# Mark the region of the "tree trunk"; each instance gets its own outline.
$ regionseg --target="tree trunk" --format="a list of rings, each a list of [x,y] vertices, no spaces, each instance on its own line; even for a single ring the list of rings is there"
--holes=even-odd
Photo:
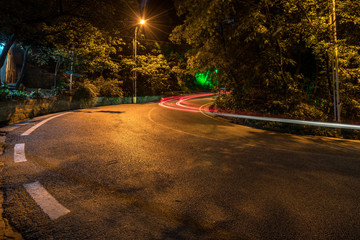
[[[57,80],[57,74],[60,67],[62,61],[61,60],[61,56],[59,56],[57,61],[55,69],[54,82],[54,89],[56,88]]]
[[[1,69],[4,63],[8,52],[11,47],[15,41],[16,40],[15,38],[15,34],[12,34],[6,43],[0,56],[0,69]]]
[[[22,82],[23,81],[24,73],[26,65],[28,52],[30,50],[30,46],[27,46],[25,51],[24,54],[22,65],[21,71],[18,77],[15,88],[17,90],[19,90],[20,85]]]

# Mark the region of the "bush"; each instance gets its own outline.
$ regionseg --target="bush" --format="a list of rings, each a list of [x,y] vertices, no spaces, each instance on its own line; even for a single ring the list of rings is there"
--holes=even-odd
[[[61,96],[65,94],[66,87],[67,89],[68,87],[68,83],[67,85],[63,79],[59,81],[58,80],[55,88],[51,90],[50,95],[50,96],[55,97]]]
[[[299,103],[289,114],[290,116],[301,119],[306,120],[327,120],[326,117],[327,117],[323,110],[320,106],[316,107],[316,106],[304,103]]]
[[[39,90],[32,91],[29,95],[30,98],[35,99],[41,99],[45,97],[44,93],[40,90],[42,89],[37,89]]]
[[[13,91],[11,95],[12,99],[21,100],[25,100],[29,97],[27,93],[21,91],[15,90],[17,91]]]
[[[90,81],[86,81],[83,83],[78,83],[75,89],[74,98],[77,99],[89,99],[97,97],[99,92],[97,87],[89,82]]]
[[[28,98],[29,96],[30,95],[25,92],[24,92],[16,90],[10,90],[7,85],[7,83],[3,83],[0,87],[0,99],[1,101],[12,100],[12,99],[17,100],[24,100]]]
[[[11,90],[8,89],[7,83],[2,83],[0,87],[0,98],[2,101],[11,99]]]
[[[8,89],[0,89],[0,98],[2,101],[11,99],[11,91]]]
[[[50,93],[50,96],[53,97],[61,96],[65,94],[65,89],[61,87],[57,87],[53,89],[52,89]]]
[[[120,82],[116,80],[107,80],[102,83],[100,87],[100,96],[107,97],[121,97],[124,95],[120,86]]]
[[[122,81],[121,81],[114,79],[103,79],[105,78],[101,76],[94,81],[94,85],[99,89],[99,95],[103,97],[122,97],[123,95],[122,86]]]

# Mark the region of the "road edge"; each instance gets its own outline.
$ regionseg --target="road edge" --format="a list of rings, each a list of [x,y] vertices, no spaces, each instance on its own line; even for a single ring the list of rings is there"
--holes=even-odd
[[[314,121],[281,118],[277,118],[238,114],[234,113],[227,113],[217,112],[210,109],[212,103],[207,103],[199,107],[200,112],[205,116],[221,122],[225,122],[272,132],[290,134],[300,136],[312,136],[333,138],[347,140],[360,140],[360,126],[352,124]],[[260,124],[263,123],[276,123],[273,125]]]
[[[13,229],[9,223],[9,222],[3,215],[4,211],[3,207],[4,197],[3,177],[2,172],[4,168],[4,162],[2,156],[4,152],[5,148],[6,133],[1,131],[1,128],[0,130],[0,176],[1,174],[0,182],[1,183],[0,188],[0,240],[8,240],[12,239],[19,240],[23,240],[23,239],[20,233]]]

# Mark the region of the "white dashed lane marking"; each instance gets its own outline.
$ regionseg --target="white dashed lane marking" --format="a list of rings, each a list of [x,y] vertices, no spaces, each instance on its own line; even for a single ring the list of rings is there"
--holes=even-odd
[[[53,196],[49,194],[45,188],[38,182],[33,182],[35,183],[24,184],[25,189],[41,208],[50,218],[51,220],[55,220],[60,217],[70,212],[70,210],[69,210],[60,204]]]
[[[57,117],[67,114],[71,113],[70,112],[66,112],[68,113],[65,113],[54,116],[42,121],[29,129],[22,134],[20,135],[22,136],[26,136],[30,134],[39,127],[48,121]]]
[[[14,148],[14,162],[17,163],[22,162],[26,162],[27,160],[25,156],[25,144],[23,143],[19,144],[16,144]]]
[[[25,184],[23,185],[26,190],[44,212],[48,215],[51,220],[55,220],[60,217],[70,212],[71,211],[63,206],[49,193],[47,191],[39,182],[32,182],[34,183]],[[25,143],[15,144],[14,151],[14,162],[17,163],[22,162],[26,162],[25,151]],[[55,118],[70,113],[69,112],[61,114],[46,119],[35,125],[20,135],[22,136],[26,136],[30,134],[35,130],[50,120]]]

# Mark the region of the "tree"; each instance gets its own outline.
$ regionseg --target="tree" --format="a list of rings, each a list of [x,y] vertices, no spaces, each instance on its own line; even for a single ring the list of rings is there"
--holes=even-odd
[[[152,95],[161,94],[169,90],[171,85],[169,81],[170,75],[170,68],[165,58],[162,54],[156,55],[147,54],[147,55],[138,55],[135,63],[133,58],[123,58],[121,63],[123,71],[127,73],[127,78],[133,80],[133,72],[136,71],[137,73],[137,83],[138,91],[137,89],[139,95]],[[132,87],[128,86],[127,94],[130,95],[132,94]]]
[[[170,68],[165,58],[162,54],[156,55],[141,55],[137,57],[136,69],[135,67],[132,71],[137,71],[138,75],[141,80],[139,85],[141,89],[142,87],[142,92],[146,95],[154,95],[161,94],[169,90],[170,86],[169,82],[170,72]]]
[[[27,48],[30,47],[43,54],[37,54],[37,62],[45,65],[55,61],[59,63],[59,57],[63,58],[65,65],[74,61],[73,51],[76,48],[77,61],[75,61],[77,69],[87,76],[92,75],[100,75],[107,71],[112,72],[117,71],[117,64],[110,60],[110,55],[116,53],[114,47],[118,46],[121,41],[118,36],[119,34],[126,35],[126,28],[121,34],[118,30],[129,24],[129,15],[130,9],[138,6],[136,1],[122,1],[110,0],[105,2],[94,0],[87,1],[73,0],[68,1],[58,0],[47,1],[37,0],[29,2],[25,2],[18,0],[14,0],[2,5],[0,12],[2,16],[0,20],[0,27],[1,39],[6,41],[5,47],[0,57],[0,68],[3,64],[9,48],[15,41]],[[24,74],[20,74],[16,87],[20,86]],[[55,71],[56,75],[61,64],[56,64]]]
[[[82,28],[83,24],[79,25],[75,24],[79,22],[90,24],[95,27],[104,31],[110,32],[125,26],[129,17],[128,13],[133,6],[138,6],[136,1],[121,1],[111,0],[105,1],[91,0],[87,1],[77,0],[71,0],[67,1],[59,0],[53,0],[49,1],[41,0],[28,1],[12,0],[2,4],[0,11],[0,31],[2,40],[7,40],[6,47],[15,41],[35,47],[46,45],[50,43],[43,40],[50,35],[58,35],[68,31],[76,31],[80,33],[84,32]],[[0,67],[2,67],[8,48],[5,47],[0,58]]]
[[[107,75],[118,71],[118,65],[110,59],[112,55],[120,55],[121,47],[124,43],[121,38],[115,35],[111,35],[106,32],[102,31],[88,23],[80,22],[75,23],[82,28],[82,32],[70,30],[65,34],[48,36],[46,40],[51,43],[55,43],[51,49],[55,49],[55,51],[46,53],[48,56],[52,58],[53,61],[57,59],[58,55],[64,57],[65,65],[69,65],[72,61],[75,69],[88,78],[95,78],[101,75]]]
[[[188,64],[192,69],[203,71],[214,68],[219,69],[218,78],[220,85],[233,90],[228,102],[217,102],[228,108],[290,115],[303,118],[315,118],[332,119],[328,114],[332,108],[332,75],[331,64],[334,46],[329,18],[332,3],[327,0],[316,1],[312,0],[299,1],[295,0],[278,1],[274,0],[247,1],[243,0],[227,1],[213,0],[209,1],[201,0],[192,1],[186,0],[177,2],[178,13],[185,16],[184,23],[174,29],[171,38],[174,42],[186,42],[193,48],[188,52],[189,58]],[[341,97],[343,105],[343,113],[349,119],[360,116],[354,111],[360,106],[358,102],[357,87],[354,83],[355,79],[359,79],[359,53],[358,29],[359,31],[360,9],[359,4],[352,1],[338,1],[338,43],[341,67]],[[353,94],[349,95],[344,94],[345,89]]]

